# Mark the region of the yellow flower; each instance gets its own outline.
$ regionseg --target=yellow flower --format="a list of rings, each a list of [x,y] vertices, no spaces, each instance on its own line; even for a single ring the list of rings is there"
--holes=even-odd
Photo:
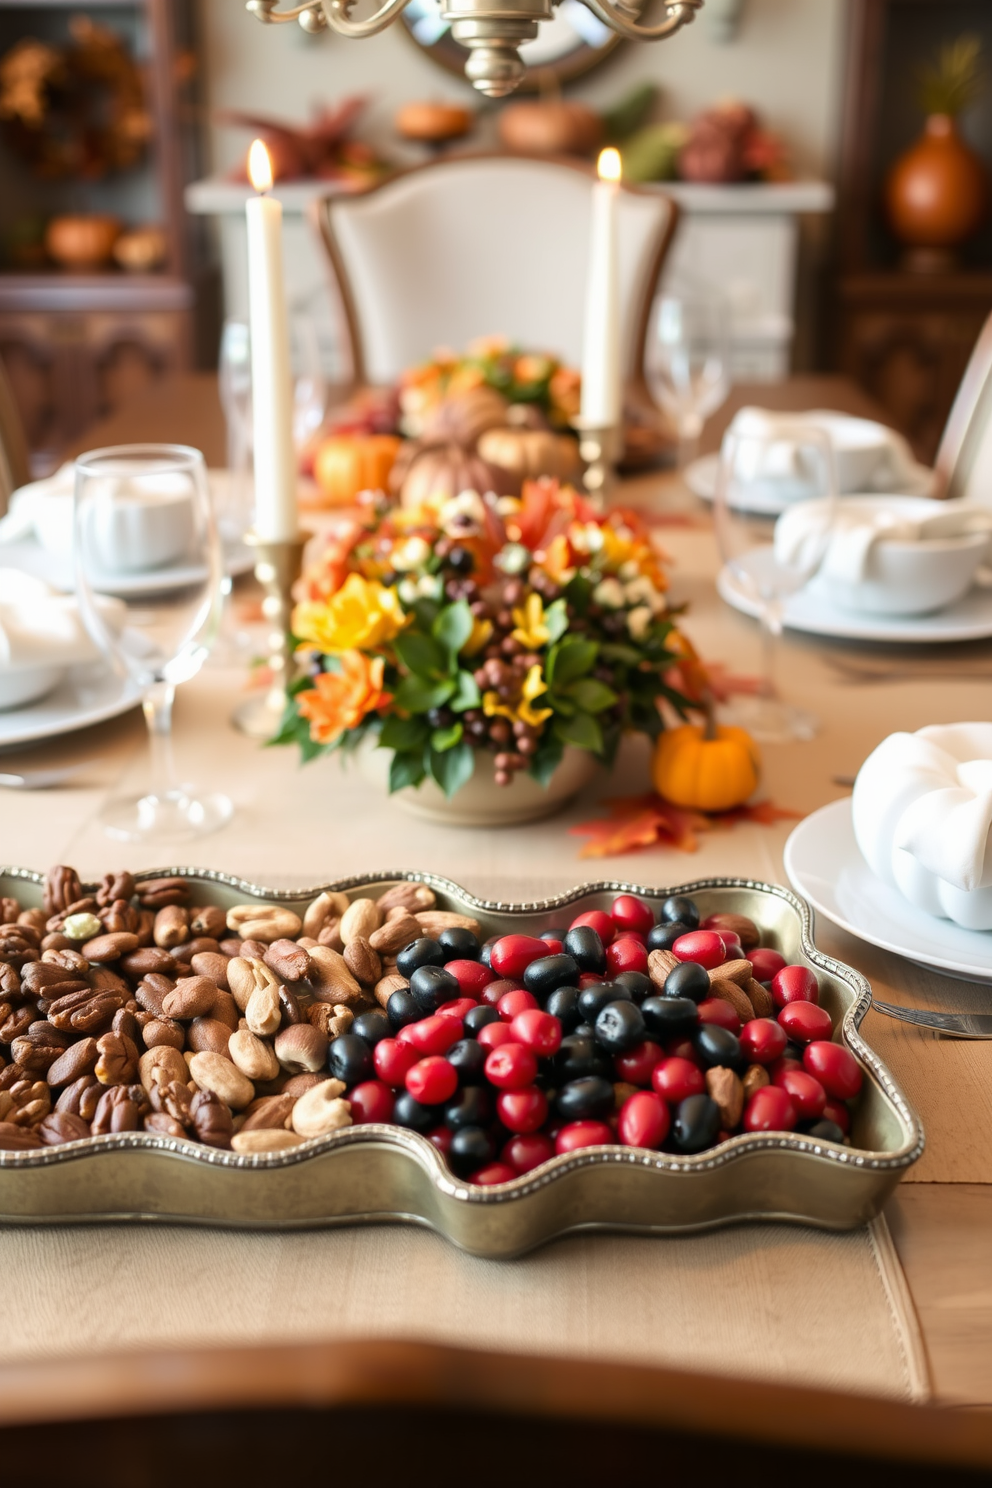
[[[325,603],[302,602],[295,607],[292,620],[293,632],[302,640],[311,642],[327,653],[349,650],[374,650],[391,640],[410,622],[403,612],[396,591],[352,572],[341,588]]]
[[[487,691],[483,697],[483,710],[486,716],[503,716],[512,722],[521,721],[534,728],[539,728],[551,716],[553,710],[533,707],[534,701],[548,690],[539,664],[531,667],[523,684],[517,704],[514,708],[502,701],[496,691]]]
[[[474,656],[487,644],[493,633],[493,626],[491,621],[474,616],[472,631],[460,654],[466,657]]]
[[[523,607],[513,609],[512,616],[516,626],[511,636],[528,651],[536,650],[548,642],[550,635],[545,619],[542,597],[532,592],[527,598]]]

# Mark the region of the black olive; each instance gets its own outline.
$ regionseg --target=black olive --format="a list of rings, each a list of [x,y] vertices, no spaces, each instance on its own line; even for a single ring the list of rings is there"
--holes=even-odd
[[[495,1146],[489,1134],[479,1126],[466,1126],[457,1131],[453,1137],[447,1157],[447,1161],[454,1172],[461,1177],[468,1177],[480,1168],[490,1163],[495,1155]]]
[[[404,1089],[396,1097],[392,1119],[394,1124],[422,1133],[429,1131],[439,1123],[440,1115],[440,1108],[421,1104]]]
[[[460,1084],[464,1086],[484,1084],[484,1067],[489,1051],[474,1039],[462,1039],[449,1049],[446,1057],[457,1071]]]
[[[606,954],[601,938],[596,930],[590,926],[576,926],[568,931],[564,938],[564,950],[573,957],[582,972],[601,973],[606,969]]]
[[[563,942],[566,933],[564,929],[550,928],[540,932],[539,938],[543,941],[553,941]]]
[[[332,1076],[351,1086],[372,1077],[374,1073],[372,1050],[363,1038],[349,1033],[338,1037],[331,1042],[328,1052],[328,1068]]]
[[[455,1130],[465,1127],[487,1125],[493,1118],[493,1103],[490,1091],[477,1086],[468,1086],[456,1094],[445,1106],[444,1119],[449,1128]]]
[[[410,977],[410,990],[424,1014],[432,1014],[445,1003],[459,997],[461,989],[457,980],[451,973],[436,965],[424,965],[417,968]]]
[[[683,895],[674,895],[667,898],[662,905],[659,915],[660,921],[669,922],[680,921],[691,929],[695,929],[699,927],[700,917],[698,907],[692,899]]]
[[[785,1048],[781,1057],[795,1060],[801,1063],[803,1058],[803,1046],[790,1040],[786,1044]]]
[[[586,1021],[577,1025],[572,1031],[576,1035],[591,1040],[594,1038],[594,1027],[592,1023]]]
[[[473,1035],[478,1033],[482,1027],[492,1023],[501,1021],[496,1009],[485,1004],[480,1004],[468,1011],[463,1021],[465,1031]]]
[[[595,1031],[597,1041],[611,1054],[623,1053],[644,1041],[646,1031],[643,1016],[635,1004],[627,1000],[609,1003],[596,1018]]]
[[[689,998],[669,998],[665,996],[655,996],[645,1000],[641,1007],[641,1013],[648,1031],[662,1040],[692,1032],[698,1026],[699,1016],[696,1004]]]
[[[828,1119],[822,1119],[805,1128],[806,1134],[819,1140],[827,1140],[840,1144],[844,1144],[844,1132],[838,1124]]]
[[[721,1026],[713,1024],[703,1024],[698,1029],[694,1037],[694,1047],[704,1065],[709,1068],[720,1066],[725,1067],[741,1072],[746,1066],[747,1061],[741,1049],[740,1042],[736,1035]]]
[[[441,966],[446,958],[439,941],[426,937],[421,937],[403,948],[398,954],[396,960],[397,972],[404,977],[410,978],[415,970],[422,966]]]
[[[376,1009],[361,1014],[355,1018],[349,1032],[353,1035],[357,1036],[373,1047],[383,1039],[391,1036],[392,1030],[389,1018],[385,1012],[380,1009]]]
[[[386,1010],[391,1028],[395,1033],[405,1026],[420,1020],[423,1015],[421,1008],[408,990],[398,990],[391,995],[388,1001]]]
[[[559,1083],[563,1084],[589,1076],[600,1076],[607,1079],[611,1072],[611,1063],[596,1046],[590,1029],[588,1035],[572,1034],[564,1038],[559,1049],[549,1063]]]
[[[455,544],[449,551],[445,561],[448,567],[458,574],[467,575],[471,573],[475,565],[475,559],[471,550]]]
[[[471,931],[462,927],[450,927],[441,931],[436,942],[444,950],[444,961],[455,959],[478,960],[481,948],[478,937]]]
[[[578,987],[567,986],[558,988],[550,994],[545,1003],[545,1011],[558,1018],[565,1033],[570,1033],[578,1025],[582,1016],[579,1006],[580,993]]]
[[[679,921],[670,923],[664,922],[653,927],[648,933],[646,941],[648,951],[661,950],[671,950],[676,941],[683,935],[690,933],[688,926]]]
[[[529,964],[522,975],[525,988],[539,998],[545,997],[561,986],[573,984],[578,980],[579,968],[573,957],[563,953],[539,958]]]
[[[619,988],[615,982],[610,981],[591,985],[581,990],[578,1005],[581,1015],[588,1021],[594,1023],[600,1011],[611,1002],[620,1000],[630,1001],[629,993]]]
[[[627,971],[618,975],[615,979],[615,985],[619,988],[625,989],[631,1000],[639,1005],[649,996],[653,995],[655,990],[654,985],[650,978],[642,972],[634,971]]]
[[[678,1105],[672,1125],[672,1138],[677,1149],[685,1154],[701,1152],[715,1143],[721,1127],[720,1111],[716,1104],[708,1095],[698,1094],[687,1097]]]
[[[711,996],[711,983],[707,970],[697,963],[692,961],[682,963],[669,972],[664,983],[664,996],[676,998],[688,998],[697,1004]]]
[[[605,1078],[592,1076],[571,1081],[559,1091],[557,1102],[558,1113],[568,1121],[601,1118],[611,1113],[615,1106],[615,1096],[612,1083]]]
[[[479,956],[480,962],[488,968],[491,968],[491,956],[492,948],[496,942],[501,937],[493,937],[482,944]]]

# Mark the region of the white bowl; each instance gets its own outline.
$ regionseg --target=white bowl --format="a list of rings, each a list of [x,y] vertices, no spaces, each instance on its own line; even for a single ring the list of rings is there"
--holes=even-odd
[[[827,433],[833,448],[838,488],[843,494],[869,489],[872,478],[879,464],[888,451],[892,437],[883,424],[830,411],[816,411],[810,415],[809,423]]]
[[[11,710],[36,701],[49,694],[58,686],[65,676],[66,668],[60,665],[32,665],[0,669],[0,710]]]

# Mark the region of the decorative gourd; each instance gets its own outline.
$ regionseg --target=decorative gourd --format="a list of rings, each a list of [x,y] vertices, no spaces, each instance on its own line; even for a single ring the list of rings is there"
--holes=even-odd
[[[426,415],[424,420],[422,438],[429,443],[454,443],[469,448],[474,446],[483,432],[506,423],[508,406],[506,399],[492,387],[483,384],[463,392],[447,397]]]
[[[314,475],[322,497],[322,504],[329,507],[348,506],[365,490],[387,490],[389,477],[403,441],[392,435],[378,434],[330,435],[318,447],[314,461]]]
[[[864,762],[855,782],[852,804],[853,831],[860,851],[873,872],[921,910],[973,930],[992,930],[992,722],[926,727],[914,733],[898,732],[885,739]]]
[[[711,724],[705,726],[685,725],[666,731],[657,742],[652,767],[653,781],[658,794],[676,806],[711,812],[725,811],[744,803],[756,788],[759,779],[760,755],[754,740],[741,728]]]
[[[404,461],[399,488],[401,503],[405,508],[416,508],[432,502],[445,501],[465,490],[474,490],[481,493],[492,491],[508,495],[506,474],[489,465],[477,454],[458,445],[448,444],[431,446],[412,446],[408,462]]]
[[[479,440],[477,449],[484,460],[509,472],[520,481],[545,476],[565,478],[576,476],[581,469],[576,441],[568,436],[555,434],[547,430],[506,427],[487,431]]]
[[[401,106],[394,117],[394,128],[399,135],[406,139],[430,143],[443,141],[464,136],[471,131],[475,121],[475,114],[471,109],[455,103],[433,100],[421,102],[411,102]]]
[[[55,216],[49,221],[45,234],[45,248],[50,258],[64,267],[80,270],[102,266],[110,259],[114,244],[121,231],[121,222],[115,217],[97,214]]]
[[[498,126],[500,141],[506,149],[527,154],[564,154],[589,155],[599,146],[603,135],[603,119],[595,110],[579,102],[560,99],[522,100],[503,107],[499,115]]]

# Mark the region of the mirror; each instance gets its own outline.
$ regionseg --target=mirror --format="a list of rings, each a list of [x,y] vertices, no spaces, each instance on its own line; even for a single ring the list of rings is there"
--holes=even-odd
[[[553,21],[541,23],[538,38],[520,46],[520,55],[529,71],[518,92],[535,92],[539,90],[541,74],[552,74],[558,82],[566,82],[583,74],[598,64],[616,45],[620,39],[579,0],[560,0]],[[448,24],[442,19],[440,0],[411,0],[402,14],[405,31],[436,63],[453,72],[463,74],[468,51],[452,39]],[[628,1],[624,9],[638,14],[642,8],[638,0],[632,4]]]

